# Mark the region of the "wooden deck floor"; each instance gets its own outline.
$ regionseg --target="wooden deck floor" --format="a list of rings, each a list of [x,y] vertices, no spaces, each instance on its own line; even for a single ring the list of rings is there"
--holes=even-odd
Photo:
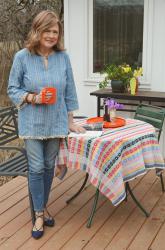
[[[56,225],[52,228],[46,228],[44,236],[39,240],[32,239],[30,234],[31,228],[31,224],[29,204],[27,193],[27,183],[25,178],[21,177],[17,177],[0,188],[0,249],[6,249],[10,250],[19,249],[29,249],[33,250],[37,249],[56,250],[54,249],[77,250],[81,249],[90,250],[100,250],[104,249],[117,250],[122,250],[126,249],[131,250],[165,250],[165,194],[162,194],[159,180],[155,176],[155,171],[150,171],[145,175],[131,182],[131,184],[137,197],[141,200],[146,209],[151,212],[150,218],[146,218],[142,213],[135,205],[131,198],[128,198],[128,202],[122,202],[118,207],[114,207],[104,196],[100,195],[99,202],[91,229],[86,228],[86,224],[90,211],[95,191],[95,188],[88,183],[83,192],[71,204],[66,205],[65,201],[77,190],[84,178],[84,173],[80,172],[70,171],[62,182],[57,179],[54,179],[49,205],[49,210],[56,220]]]

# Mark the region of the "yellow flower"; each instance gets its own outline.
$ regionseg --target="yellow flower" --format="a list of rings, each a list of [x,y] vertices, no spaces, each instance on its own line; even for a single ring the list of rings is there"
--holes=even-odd
[[[132,70],[130,66],[128,65],[124,66],[122,68],[126,74],[127,73],[130,72]]]
[[[134,77],[138,77],[142,75],[143,71],[144,70],[140,67],[139,69],[135,70],[134,71],[133,77],[134,75]]]

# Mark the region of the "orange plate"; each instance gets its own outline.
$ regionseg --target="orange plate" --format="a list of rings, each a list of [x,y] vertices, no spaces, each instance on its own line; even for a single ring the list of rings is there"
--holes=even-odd
[[[114,128],[124,126],[126,122],[124,118],[118,117],[115,118],[117,119],[113,122],[108,122],[104,121],[103,127],[106,128]],[[87,119],[87,123],[89,124],[94,123],[103,122],[103,117],[95,117]]]

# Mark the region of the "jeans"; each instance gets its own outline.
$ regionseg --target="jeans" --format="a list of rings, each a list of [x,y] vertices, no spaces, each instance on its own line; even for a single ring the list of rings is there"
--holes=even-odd
[[[54,138],[52,139],[47,139],[43,140],[37,139],[25,139],[25,145],[27,153],[28,162],[29,168],[29,186],[32,197],[33,202],[34,210],[38,212],[43,211],[47,204],[52,183],[54,175],[55,160],[57,153],[58,155],[59,147],[59,143],[60,139],[58,138]]]

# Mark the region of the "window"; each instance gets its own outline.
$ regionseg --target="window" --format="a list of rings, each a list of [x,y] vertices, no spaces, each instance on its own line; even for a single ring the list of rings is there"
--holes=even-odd
[[[142,66],[143,37],[143,27],[144,5],[144,0],[93,0],[93,73],[99,72],[103,69],[104,65],[111,63],[119,63],[117,64],[126,63],[132,66]]]

